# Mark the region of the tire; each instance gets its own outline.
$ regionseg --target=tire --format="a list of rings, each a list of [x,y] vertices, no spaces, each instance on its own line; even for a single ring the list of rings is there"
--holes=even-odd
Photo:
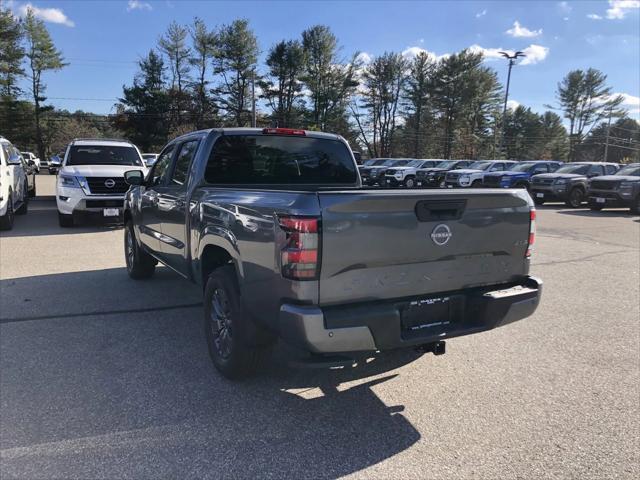
[[[16,215],[26,215],[28,212],[28,204],[29,200],[28,187],[28,183],[25,183],[25,188],[23,201],[21,205],[16,211]]]
[[[408,176],[404,181],[404,186],[407,188],[415,188],[416,183],[415,181],[415,177],[411,176]]]
[[[244,315],[241,306],[241,299],[237,283],[234,265],[228,264],[214,270],[208,277],[204,293],[204,322],[207,345],[212,362],[218,371],[228,379],[235,380],[243,378],[253,374],[264,361],[270,352],[270,344],[262,344],[258,340],[260,336],[260,330],[253,322]]]
[[[14,222],[14,218],[13,203],[11,193],[9,193],[5,214],[0,217],[0,230],[12,230]]]
[[[575,187],[570,190],[567,201],[564,203],[568,206],[572,208],[581,208],[585,195],[584,190],[579,187]]]
[[[632,204],[630,208],[630,212],[635,215],[640,215],[640,193],[636,198]]]
[[[60,227],[65,228],[70,228],[74,226],[74,222],[73,215],[67,214],[63,214],[59,212],[58,213],[58,218]]]
[[[32,198],[36,197],[36,189],[37,187],[36,182],[34,177],[34,182],[33,189],[29,191],[29,197]]]
[[[130,278],[138,280],[150,278],[154,274],[157,261],[150,255],[140,248],[135,238],[132,221],[128,221],[124,230],[124,248],[127,271]]]
[[[524,183],[518,183],[514,185],[514,188],[528,189],[529,188],[528,184]]]
[[[474,180],[471,185],[471,188],[480,188],[482,184],[482,180]]]

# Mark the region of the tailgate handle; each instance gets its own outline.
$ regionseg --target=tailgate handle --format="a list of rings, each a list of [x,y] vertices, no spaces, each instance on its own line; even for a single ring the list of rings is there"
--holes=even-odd
[[[417,219],[421,222],[435,221],[456,220],[461,218],[466,206],[466,200],[428,200],[418,202],[415,207],[415,212]]]

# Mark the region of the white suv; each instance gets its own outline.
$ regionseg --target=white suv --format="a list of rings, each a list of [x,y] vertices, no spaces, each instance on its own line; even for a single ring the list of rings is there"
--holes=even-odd
[[[124,179],[124,171],[139,169],[146,175],[147,171],[137,147],[131,143],[123,140],[93,139],[75,139],[67,148],[57,179],[56,198],[60,227],[72,227],[79,217],[93,214],[103,217],[119,218],[122,214],[124,195],[129,188]]]
[[[22,215],[27,213],[28,205],[28,187],[26,175],[22,162],[22,158],[19,151],[4,137],[0,137],[0,230],[10,230],[13,226],[14,218],[14,214]]]
[[[421,168],[428,168],[435,167],[439,160],[415,159],[409,162],[405,165],[397,167],[390,167],[385,173],[386,186],[398,186],[402,185],[408,188],[414,188],[416,185],[416,171]]]
[[[513,161],[502,161],[488,160],[486,161],[477,161],[468,166],[467,168],[448,171],[445,177],[445,186],[448,188],[465,188],[470,187],[477,188],[481,186],[486,173],[511,170],[517,162]]]

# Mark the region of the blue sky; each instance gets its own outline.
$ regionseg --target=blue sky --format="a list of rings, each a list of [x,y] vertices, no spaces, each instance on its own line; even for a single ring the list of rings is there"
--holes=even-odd
[[[124,84],[130,84],[137,69],[135,62],[151,48],[172,20],[189,24],[197,14],[211,26],[227,23],[239,17],[247,17],[257,35],[262,52],[281,39],[298,38],[304,29],[315,24],[327,24],[338,37],[345,59],[357,50],[371,57],[391,50],[410,55],[422,48],[438,56],[470,47],[483,49],[487,55],[487,64],[496,68],[502,81],[506,80],[506,61],[493,57],[499,49],[525,50],[530,56],[513,70],[510,99],[542,112],[545,104],[553,103],[556,84],[571,69],[594,67],[606,73],[614,92],[624,94],[627,106],[634,117],[640,118],[640,0],[610,0],[581,2],[533,1],[459,1],[439,2],[332,1],[226,2],[163,0],[83,1],[3,0],[19,16],[29,4],[45,22],[56,44],[70,63],[64,70],[45,75],[50,102],[61,108],[109,113]]]

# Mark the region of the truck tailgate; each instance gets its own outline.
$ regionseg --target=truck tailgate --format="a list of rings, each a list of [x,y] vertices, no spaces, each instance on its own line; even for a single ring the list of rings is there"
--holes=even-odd
[[[530,198],[525,190],[380,191],[360,190],[318,193],[322,216],[322,246],[319,297],[321,305],[400,298],[462,289],[467,287],[505,283],[517,280],[528,273],[529,260],[525,258],[530,226]]]

